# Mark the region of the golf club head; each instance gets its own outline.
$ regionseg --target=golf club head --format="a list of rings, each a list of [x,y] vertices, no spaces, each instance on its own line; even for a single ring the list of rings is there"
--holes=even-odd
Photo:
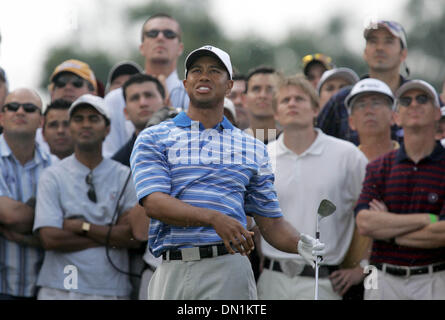
[[[325,199],[321,201],[317,212],[320,217],[324,218],[331,215],[331,214],[335,212],[336,208],[336,206],[330,201],[326,199]]]

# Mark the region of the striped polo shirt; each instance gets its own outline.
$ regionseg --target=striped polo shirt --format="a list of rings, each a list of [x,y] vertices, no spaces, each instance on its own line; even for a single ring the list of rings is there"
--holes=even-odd
[[[445,220],[445,150],[440,143],[437,143],[433,152],[416,164],[408,158],[404,146],[385,155],[368,164],[367,171],[361,194],[355,210],[356,215],[361,209],[369,209],[369,203],[373,198],[384,202],[391,213],[407,214],[414,213],[430,213],[438,215],[440,220]],[[370,263],[387,263],[396,265],[411,266],[425,265],[445,261],[445,248],[431,249],[425,249],[402,246],[385,241],[374,239]]]
[[[44,252],[43,249],[26,246],[8,240],[0,235],[0,293],[21,297],[30,297],[35,296],[36,284],[37,277],[42,261]],[[46,153],[36,144],[36,148],[34,154],[34,158],[23,166],[20,163],[14,156],[2,134],[0,137],[0,196],[8,197],[20,202],[26,202],[29,198],[36,197],[36,193],[38,180],[43,170],[51,164],[51,159],[50,155]]]
[[[282,217],[273,183],[274,178],[265,146],[262,142],[234,127],[226,118],[212,129],[206,129],[199,122],[193,121],[182,111],[179,115],[158,125],[146,129],[140,133],[135,143],[130,162],[139,203],[147,196],[155,192],[162,192],[193,206],[216,210],[236,219],[245,227],[246,223],[246,213],[252,213],[267,217]],[[223,242],[212,227],[182,227],[166,224],[153,218],[150,223],[149,238],[150,249],[157,258],[164,251],[174,248],[182,248]]]

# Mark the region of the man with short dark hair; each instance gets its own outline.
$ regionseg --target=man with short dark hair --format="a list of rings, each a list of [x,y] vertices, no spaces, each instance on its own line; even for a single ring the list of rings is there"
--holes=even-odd
[[[69,130],[69,121],[68,110],[71,104],[70,102],[62,99],[57,99],[48,105],[44,113],[44,121],[42,129],[42,134],[44,139],[48,145],[51,153],[61,159],[65,158],[74,152],[74,145]]]
[[[144,23],[141,30],[141,43],[139,46],[139,52],[144,58],[144,71],[145,73],[158,78],[165,88],[167,100],[166,104],[180,110],[186,110],[188,106],[189,100],[181,81],[178,76],[177,69],[177,62],[183,51],[182,34],[181,28],[179,24],[174,18],[166,14],[160,13],[150,16]],[[134,127],[131,121],[125,121],[123,110],[125,106],[121,89],[117,89],[109,93],[105,98],[105,105],[109,113],[112,120],[112,125],[110,133],[104,144],[104,156],[111,156],[125,144],[131,137],[134,131]]]
[[[274,117],[273,107],[276,103],[275,96],[275,92],[277,83],[278,75],[274,68],[264,66],[260,66],[253,69],[247,75],[246,83],[245,106],[248,112],[249,121],[250,125],[246,132],[247,132],[266,144],[270,141],[275,140],[277,135],[277,126]]]
[[[131,158],[132,173],[140,204],[144,206],[147,215],[151,217],[150,225],[149,248],[154,255],[163,257],[162,263],[156,270],[149,284],[149,299],[257,299],[254,276],[247,255],[253,248],[252,233],[248,231],[246,214],[253,216],[264,237],[281,250],[303,254],[309,260],[313,262],[318,252],[324,248],[323,244],[311,237],[299,234],[282,217],[273,186],[273,178],[264,144],[233,126],[223,115],[224,98],[230,91],[233,85],[230,56],[220,49],[212,46],[205,46],[191,52],[185,61],[186,77],[183,83],[190,98],[188,113],[182,112],[174,118],[146,129],[138,136]],[[239,154],[245,155],[245,159],[237,159]],[[237,143],[236,147],[231,146],[232,140]]]
[[[163,86],[158,79],[146,74],[136,74],[129,78],[124,84],[122,88],[124,97],[126,104],[124,111],[126,118],[132,122],[135,127],[135,131],[132,138],[111,158],[129,167],[130,167],[130,158],[133,147],[137,137],[141,131],[145,128],[148,121],[153,115],[157,111],[165,106],[165,91]],[[144,269],[142,273],[141,280],[132,279],[134,290],[132,296],[141,300],[147,300],[148,283],[155,269],[159,265],[160,261],[153,256],[145,246],[135,250],[130,250],[130,264],[133,272],[138,269]],[[138,240],[147,243],[148,237],[149,219],[142,207],[138,206],[139,210],[133,210],[130,216],[130,222],[134,236]]]
[[[391,89],[393,93],[407,80],[400,75],[400,68],[405,62],[408,53],[406,35],[402,26],[398,22],[381,20],[376,23],[370,23],[364,30],[363,34],[366,41],[363,57],[369,68],[369,74],[362,78],[373,78],[378,79],[386,83]],[[349,116],[344,103],[346,97],[350,92],[353,86],[348,86],[341,90],[328,101],[317,119],[318,126],[327,134],[350,141],[357,145],[359,144],[357,133],[349,127],[348,120]],[[401,142],[404,133],[396,125],[392,127],[392,138]]]
[[[357,223],[360,233],[373,238],[373,244],[370,265],[376,267],[365,281],[369,280],[369,286],[365,291],[365,300],[392,300],[407,299],[412,300],[427,299],[445,299],[445,221],[445,190],[444,186],[445,176],[445,150],[435,138],[436,128],[435,124],[441,116],[438,96],[434,88],[423,80],[413,80],[405,83],[396,92],[397,105],[396,112],[396,122],[404,129],[404,141],[400,148],[390,152],[368,164],[362,191],[355,210]]]
[[[235,107],[236,111],[237,127],[243,130],[249,128],[249,120],[248,116],[247,111],[244,105],[244,96],[246,92],[246,76],[239,74],[234,74],[233,79],[234,82],[233,87],[228,97],[233,103]]]

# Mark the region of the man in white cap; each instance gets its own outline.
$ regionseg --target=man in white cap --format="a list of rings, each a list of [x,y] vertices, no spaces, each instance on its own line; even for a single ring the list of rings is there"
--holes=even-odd
[[[37,283],[41,288],[38,294],[38,299],[75,299],[127,299],[130,293],[130,284],[128,276],[128,247],[137,247],[140,243],[134,240],[126,214],[136,205],[137,201],[134,188],[131,182],[129,168],[115,161],[102,156],[102,143],[109,131],[109,119],[103,106],[103,98],[87,94],[74,101],[69,110],[69,122],[71,134],[74,141],[74,154],[62,160],[44,172],[39,180],[36,210],[33,231],[38,233],[46,252]]]
[[[393,93],[407,80],[400,75],[400,68],[404,63],[408,76],[409,71],[405,63],[408,52],[405,30],[398,22],[382,20],[376,23],[372,23],[367,26],[363,33],[366,43],[364,50],[363,57],[368,66],[369,74],[361,78],[371,78],[378,79],[386,83],[390,88]],[[357,133],[349,127],[348,120],[349,115],[344,103],[346,97],[350,92],[352,87],[348,86],[337,93],[327,102],[317,119],[318,126],[327,134],[359,144]],[[392,137],[398,140],[402,140],[403,132],[396,126],[392,126]]]
[[[357,131],[360,141],[359,149],[363,152],[370,163],[378,157],[395,149],[400,148],[398,142],[391,139],[391,127],[394,123],[394,103],[395,99],[389,87],[383,82],[377,79],[367,78],[356,83],[347,97],[345,102],[349,115],[349,124],[352,129]],[[371,238],[360,235],[356,227],[351,244],[342,266],[355,269],[353,285],[346,295],[346,299],[357,299],[362,300],[364,291],[363,280],[365,275],[364,268],[368,263],[372,242]],[[340,272],[333,276],[338,276],[335,282],[340,282],[344,276]]]
[[[233,102],[228,98],[225,98],[224,101],[224,116],[233,124],[231,125],[237,126],[237,119],[235,106]]]
[[[182,112],[173,119],[148,128],[141,132],[136,141],[131,158],[132,173],[139,201],[150,217],[149,246],[154,256],[163,256],[163,262],[156,270],[149,284],[149,299],[257,299],[254,276],[247,255],[253,248],[253,233],[246,229],[247,221],[246,214],[253,216],[263,235],[269,242],[281,250],[300,254],[313,264],[317,254],[322,254],[324,245],[314,238],[300,234],[283,219],[273,185],[273,178],[264,144],[233,126],[223,115],[224,98],[232,86],[232,67],[229,54],[212,46],[205,46],[191,52],[185,61],[186,77],[184,85],[190,98],[188,113]]]
[[[320,100],[320,112],[328,100],[341,89],[347,86],[353,85],[359,80],[359,76],[350,68],[341,67],[339,68],[335,68],[324,72],[317,86],[317,90]]]
[[[368,167],[361,195],[356,208],[356,221],[361,234],[374,238],[370,263],[375,268],[365,281],[368,285],[365,291],[365,299],[393,300],[398,299],[420,300],[445,299],[445,242],[444,238],[445,226],[445,189],[443,183],[445,179],[445,150],[435,138],[436,124],[441,115],[438,96],[434,88],[423,80],[412,80],[402,85],[396,93],[397,102],[396,113],[396,122],[404,129],[404,142],[398,150],[392,151],[370,163]]]

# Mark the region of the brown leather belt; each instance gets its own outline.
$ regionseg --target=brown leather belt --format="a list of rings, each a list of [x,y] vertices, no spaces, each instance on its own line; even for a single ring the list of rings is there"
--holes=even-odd
[[[339,270],[339,267],[334,265],[321,265],[323,266],[319,266],[319,278],[324,278],[328,277],[331,273],[337,270]],[[265,258],[264,265],[265,268],[271,270],[279,272],[283,272],[283,271],[279,262],[280,261],[273,260],[273,261],[268,258]],[[315,268],[313,268],[309,265],[305,265],[302,272],[297,276],[314,277],[315,279]]]

